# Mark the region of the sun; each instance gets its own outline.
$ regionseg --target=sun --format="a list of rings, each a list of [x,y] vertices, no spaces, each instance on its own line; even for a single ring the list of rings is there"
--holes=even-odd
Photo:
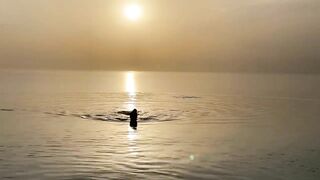
[[[136,21],[141,18],[142,14],[142,7],[138,4],[129,4],[124,7],[124,11],[123,11],[126,18],[127,18],[131,21]]]

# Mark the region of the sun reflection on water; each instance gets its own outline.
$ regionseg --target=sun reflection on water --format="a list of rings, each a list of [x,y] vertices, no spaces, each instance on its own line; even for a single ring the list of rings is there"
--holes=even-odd
[[[138,133],[138,132],[130,127],[128,127],[128,136],[127,134],[128,142],[128,152],[130,156],[138,156],[139,154],[139,149],[137,145]]]
[[[137,137],[137,131],[133,129],[130,127],[128,127],[128,140],[131,141],[135,140]]]
[[[133,72],[126,72],[125,77],[125,90],[128,96],[128,100],[124,103],[125,108],[129,111],[131,111],[136,108],[136,90],[135,77],[135,73]],[[129,149],[130,154],[136,154],[136,148],[135,141],[137,138],[137,131],[133,129],[130,127],[128,127],[128,133],[127,137],[129,142],[130,142]]]
[[[125,91],[127,92],[128,96],[128,101],[126,101],[124,105],[127,110],[131,111],[136,108],[136,89],[135,76],[134,72],[126,72],[125,81]]]
[[[126,84],[125,82],[126,92],[130,95],[135,95],[136,91],[135,83],[135,79],[134,72],[127,72],[126,75]]]

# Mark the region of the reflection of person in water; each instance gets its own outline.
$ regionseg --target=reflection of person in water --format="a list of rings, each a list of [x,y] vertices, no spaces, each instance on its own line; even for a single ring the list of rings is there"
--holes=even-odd
[[[137,127],[137,120],[138,114],[136,109],[134,109],[130,114],[130,127],[135,128]]]

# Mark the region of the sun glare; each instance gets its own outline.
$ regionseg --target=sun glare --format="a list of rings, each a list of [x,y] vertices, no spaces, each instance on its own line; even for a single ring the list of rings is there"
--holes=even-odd
[[[125,17],[132,21],[137,21],[142,15],[142,7],[140,5],[136,4],[129,4],[124,7],[124,13]]]

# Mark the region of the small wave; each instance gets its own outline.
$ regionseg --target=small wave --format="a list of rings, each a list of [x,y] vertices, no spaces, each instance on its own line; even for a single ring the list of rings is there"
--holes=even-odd
[[[129,115],[130,115],[131,111],[117,111],[118,114]]]
[[[1,109],[0,110],[1,111],[11,112],[15,110],[13,109],[5,108],[3,108]]]
[[[200,98],[202,97],[196,96],[174,96],[175,98],[186,99],[195,99]]]
[[[45,112],[45,114],[47,114],[57,116],[66,116],[75,117],[83,119],[94,120],[104,121],[117,122],[125,122],[130,120],[130,111],[118,111],[110,113],[77,113],[70,113],[67,111],[59,111],[57,112]],[[178,118],[173,115],[170,116],[162,114],[151,114],[151,116],[149,112],[143,112],[139,111],[139,115],[138,120],[140,122],[146,122],[159,121],[157,122],[166,121],[170,121],[178,119]]]

